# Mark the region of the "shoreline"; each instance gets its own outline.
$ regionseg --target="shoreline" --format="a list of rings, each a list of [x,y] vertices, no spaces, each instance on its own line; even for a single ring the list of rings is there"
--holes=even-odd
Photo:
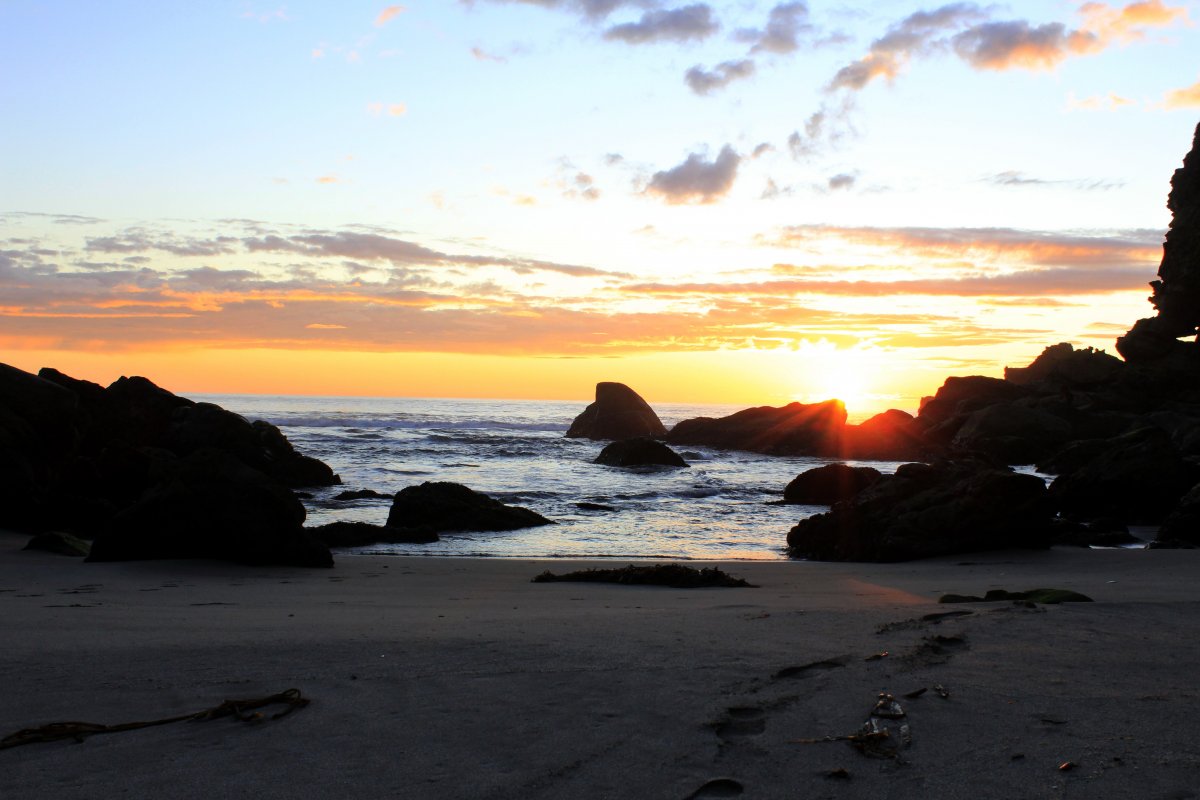
[[[759,588],[694,590],[578,583],[532,584],[545,559],[349,556],[331,570],[186,561],[93,563],[21,549],[26,537],[0,532],[0,670],[6,690],[0,734],[64,719],[112,724],[158,718],[297,687],[313,704],[283,719],[255,725],[215,720],[0,750],[0,795],[6,798],[132,796],[326,797],[347,794],[425,798],[685,798],[718,777],[738,782],[745,797],[1182,797],[1192,791],[1200,750],[1188,734],[1195,699],[1194,666],[1200,658],[1200,551],[1053,550],[991,553],[891,564],[767,561],[739,562],[726,570]],[[881,692],[905,693],[937,684],[951,693],[902,700],[913,737],[900,762],[865,757],[843,742],[803,745],[794,740],[855,732]],[[1096,602],[1027,608],[1009,603],[937,604],[939,594],[1046,588],[1079,590]],[[564,571],[612,561],[553,560]],[[971,612],[934,621],[921,618],[949,611]]]

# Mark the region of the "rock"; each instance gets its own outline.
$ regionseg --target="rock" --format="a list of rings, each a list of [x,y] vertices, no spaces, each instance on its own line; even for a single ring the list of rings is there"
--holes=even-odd
[[[1005,381],[1021,386],[1040,385],[1049,389],[1076,389],[1110,384],[1119,378],[1126,366],[1121,360],[1100,350],[1091,347],[1075,350],[1071,344],[1065,342],[1047,347],[1029,366],[1020,368],[1006,367],[1004,371]]]
[[[91,543],[67,533],[54,531],[39,534],[32,537],[23,550],[39,550],[72,557],[85,557],[89,555]]]
[[[1019,401],[1014,403],[1002,402],[992,404],[968,414],[958,427],[951,444],[958,452],[979,452],[1008,464],[1029,464],[1034,463],[1067,441],[1072,433],[1072,424],[1053,414],[1025,406]]]
[[[1200,467],[1184,459],[1172,443],[1169,435],[1161,429],[1148,427],[1109,440],[1095,450],[1095,455],[1073,470],[1059,475],[1050,486],[1051,499],[1059,511],[1070,518],[1090,520],[1102,517],[1114,518],[1126,524],[1158,524],[1192,486],[1200,481]]]
[[[874,416],[856,425],[847,425],[844,430],[841,448],[839,454],[841,458],[879,460],[911,460],[919,458],[926,449],[923,426],[909,413],[895,409],[891,409]]]
[[[933,397],[922,400],[918,418],[935,439],[950,441],[970,413],[999,402],[1011,402],[1026,396],[1029,392],[1022,387],[1004,380],[982,376],[948,377]]]
[[[416,486],[410,486],[400,490],[394,497],[387,521],[387,526],[399,528],[413,528],[426,526],[436,532],[451,531],[505,531],[550,524],[550,520],[526,508],[506,505],[488,496],[458,484],[447,482],[426,482]]]
[[[893,562],[950,554],[1009,548],[1047,547],[1051,515],[1044,482],[1036,477],[971,462],[904,465],[892,476],[882,478],[852,500],[834,505],[829,512],[800,521],[787,535],[790,555],[821,560]]]
[[[758,588],[743,579],[734,577],[715,567],[697,569],[679,564],[651,564],[647,565],[629,565],[623,568],[603,569],[590,569],[560,574],[552,573],[548,570],[534,577],[531,582],[536,583],[563,582],[602,582],[626,585],[657,585],[675,588],[704,588],[715,587]]]
[[[1200,324],[1200,124],[1194,135],[1191,151],[1184,157],[1183,166],[1174,173],[1167,202],[1172,218],[1163,246],[1163,256],[1158,272],[1159,279],[1150,283],[1153,291],[1150,301],[1157,311],[1157,316],[1138,321],[1128,333],[1117,341],[1118,352],[1130,363],[1146,362],[1169,356],[1183,347],[1196,348],[1178,341],[1182,336],[1195,337]]]
[[[624,384],[612,382],[601,382],[596,385],[595,399],[574,421],[565,435],[572,438],[607,439],[619,440],[635,437],[661,437],[667,432],[656,413],[637,393]]]
[[[439,540],[438,534],[428,527],[402,528],[375,525],[363,522],[336,521],[322,525],[305,528],[315,537],[329,547],[357,547],[383,543],[431,543]]]
[[[657,465],[675,467],[688,467],[687,462],[666,445],[649,437],[638,437],[613,442],[605,446],[593,463],[617,467],[627,467],[649,465]]]
[[[120,512],[94,540],[89,561],[210,558],[254,565],[333,566],[328,548],[302,527],[306,514],[303,506],[288,488],[239,461],[236,457],[215,448],[202,448],[177,463],[134,504]]]
[[[1164,519],[1156,537],[1156,544],[1160,545],[1172,542],[1193,545],[1200,545],[1200,482],[1186,493]]]
[[[838,399],[812,404],[792,403],[782,407],[765,406],[746,409],[722,418],[699,417],[681,421],[673,427],[665,438],[671,444],[697,445],[730,450],[742,450],[781,455],[834,455],[839,452],[847,415],[844,407]]]
[[[943,595],[937,599],[939,603],[993,602],[1018,602],[1048,604],[1057,604],[1067,602],[1093,602],[1092,598],[1072,590],[1048,588],[1035,589],[1015,592],[1001,589],[989,590],[984,597],[966,595],[950,594]]]
[[[370,489],[362,489],[360,490],[350,490],[341,492],[334,497],[335,500],[344,501],[358,500],[363,499],[388,498],[392,495],[378,492]]]
[[[882,476],[879,470],[871,467],[854,467],[840,463],[834,463],[811,469],[801,473],[786,486],[783,493],[785,503],[802,504],[831,505],[846,500],[851,500],[864,489],[878,481]]]

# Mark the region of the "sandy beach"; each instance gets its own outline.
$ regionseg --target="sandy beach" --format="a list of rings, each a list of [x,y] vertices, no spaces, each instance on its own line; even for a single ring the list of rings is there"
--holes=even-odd
[[[0,533],[0,672],[5,687],[0,734],[67,719],[109,724],[173,716],[296,687],[312,704],[282,719],[252,725],[224,718],[0,750],[0,798],[164,797],[663,798],[738,796],[749,798],[1195,798],[1200,763],[1195,666],[1200,660],[1200,552],[1061,549],[976,555],[893,565],[767,562],[720,565],[759,588],[686,590],[579,583],[533,584],[533,575],[588,566],[580,562],[342,556],[333,570],[243,567],[213,562],[92,563],[21,549],[27,537]],[[845,742],[802,744],[795,740],[856,733],[882,690],[901,698],[912,740],[897,759],[867,757]],[[940,594],[1042,587],[1073,589],[1096,601],[1029,608],[1008,603],[937,604]],[[923,620],[946,611],[970,611],[962,616]]]

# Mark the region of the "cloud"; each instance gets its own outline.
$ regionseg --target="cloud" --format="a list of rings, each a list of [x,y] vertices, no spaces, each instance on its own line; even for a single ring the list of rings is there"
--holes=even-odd
[[[713,17],[712,8],[703,2],[672,9],[646,11],[638,22],[615,25],[604,32],[604,39],[622,41],[628,44],[643,44],[664,41],[684,42],[705,39],[716,33],[720,27]]]
[[[1197,82],[1187,87],[1175,90],[1169,91],[1164,99],[1164,104],[1167,109],[1195,108],[1200,107],[1200,79]]]
[[[830,191],[847,190],[853,188],[856,182],[856,176],[849,174],[842,173],[833,176],[828,179],[828,187]]]
[[[1010,170],[987,176],[981,180],[985,182],[1004,187],[1050,187],[1059,186],[1072,188],[1084,191],[1104,191],[1124,187],[1124,182],[1096,179],[1054,180],[1028,177],[1022,172]]]
[[[471,54],[474,59],[481,61],[489,61],[499,63],[507,63],[507,58],[489,53],[477,46],[471,48]]]
[[[786,55],[794,52],[800,47],[800,36],[814,32],[816,28],[807,21],[809,10],[805,2],[786,2],[778,5],[771,9],[765,29],[741,29],[735,35],[738,40],[752,44],[751,53],[767,52]]]
[[[1094,53],[1104,49],[1107,43],[1094,32],[1082,30],[1068,31],[1063,23],[1050,23],[1034,26],[1025,21],[988,22],[975,26],[953,37],[952,41],[955,52],[966,62],[977,69],[1002,70],[1018,67],[1034,70],[1052,68],[1070,56]]]
[[[700,95],[708,95],[717,90],[723,88],[732,82],[751,77],[755,71],[755,64],[751,59],[723,62],[719,64],[711,71],[707,71],[698,65],[691,68],[685,73],[685,81],[692,91]]]
[[[392,5],[384,8],[378,15],[372,24],[376,27],[382,27],[394,18],[407,10],[403,5]]]
[[[329,185],[341,183],[342,181],[337,175],[325,175],[324,176],[320,176],[315,179],[317,183],[322,184]]]
[[[1112,111],[1122,107],[1133,106],[1137,104],[1134,100],[1120,96],[1111,92],[1106,95],[1077,99],[1072,95],[1068,95],[1067,110],[1076,110],[1095,111],[1099,110]]]
[[[706,204],[714,202],[729,192],[735,180],[741,158],[729,145],[725,145],[714,161],[706,161],[702,154],[690,154],[684,162],[673,168],[655,173],[646,188],[647,192],[658,195],[670,204],[695,203]]]
[[[985,18],[986,12],[974,3],[953,3],[931,11],[919,11],[891,26],[886,34],[872,43],[866,55],[839,70],[827,87],[831,90],[840,89],[861,90],[877,78],[894,79],[913,56],[926,55],[937,47],[940,34]]]
[[[395,117],[402,116],[407,113],[407,106],[403,103],[394,103],[372,102],[367,104],[367,112],[373,116],[381,116],[385,113],[389,116]]]
[[[156,238],[145,232],[136,229],[117,236],[92,237],[85,240],[85,248],[86,252],[112,253],[139,253],[151,251],[160,251],[179,256],[195,256],[208,257],[235,253],[234,245],[239,241],[235,237],[223,236],[212,239],[199,239],[174,236]]]
[[[566,11],[579,14],[585,18],[594,21],[604,19],[615,10],[625,7],[645,8],[655,5],[654,0],[486,0],[489,2],[501,4],[519,4],[536,6],[548,9]],[[460,0],[464,4],[471,5],[477,0]]]

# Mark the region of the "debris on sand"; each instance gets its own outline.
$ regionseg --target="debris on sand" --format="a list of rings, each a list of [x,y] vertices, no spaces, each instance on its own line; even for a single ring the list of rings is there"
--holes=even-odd
[[[1056,604],[1066,602],[1093,602],[1092,598],[1072,590],[1042,588],[1018,592],[1011,592],[1004,590],[990,590],[982,597],[970,595],[946,594],[939,598],[938,603],[995,602],[1005,601],[1038,603],[1043,604]]]
[[[531,582],[604,582],[631,585],[657,585],[673,588],[738,587],[755,587],[743,579],[736,578],[715,567],[698,569],[676,564],[658,564],[654,565],[630,565],[623,568],[607,569],[589,569],[557,575],[547,570],[533,578]]]

